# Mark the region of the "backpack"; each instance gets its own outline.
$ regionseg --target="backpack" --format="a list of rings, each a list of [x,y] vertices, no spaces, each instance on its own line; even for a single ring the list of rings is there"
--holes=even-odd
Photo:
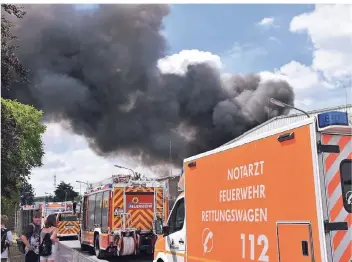
[[[8,247],[9,246],[7,242],[6,244],[7,237],[7,233],[9,230],[5,228],[1,228],[1,253],[3,253]]]
[[[51,237],[50,233],[45,233],[44,237],[39,246],[39,255],[42,256],[46,257],[51,255],[52,253],[52,240],[49,238]]]
[[[24,254],[26,253],[25,249],[25,245],[23,241],[19,238],[17,240],[16,238],[17,245],[20,253]],[[35,225],[32,223],[28,224],[31,225],[33,228],[33,232],[35,229]],[[29,242],[30,240],[31,235],[28,239]]]

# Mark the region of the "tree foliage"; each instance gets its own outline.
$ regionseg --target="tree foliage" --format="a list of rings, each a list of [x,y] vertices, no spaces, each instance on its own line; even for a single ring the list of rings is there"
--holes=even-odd
[[[135,173],[131,176],[131,180],[134,181],[139,181],[143,180],[146,181],[153,180],[149,178],[142,174],[138,172],[133,172]]]
[[[34,203],[34,199],[35,193],[34,195],[34,190],[31,184],[25,179],[21,186],[20,193],[20,201],[21,205],[31,205]]]
[[[8,196],[4,196],[2,192],[1,201],[1,213],[10,217],[13,215],[16,208],[19,204],[20,194],[19,190],[15,191],[13,191],[8,194]]]
[[[68,184],[62,181],[61,181],[59,185],[57,187],[54,193],[55,193],[55,200],[58,201],[74,201],[75,199],[79,194],[73,190],[73,187],[68,182]]]
[[[45,199],[46,202],[56,202],[55,196],[51,194],[50,194],[46,196]]]
[[[2,135],[1,144],[1,182],[2,196],[9,197],[14,190],[19,190],[21,186],[29,176],[32,168],[41,166],[44,153],[42,139],[41,140],[42,135],[45,131],[45,126],[41,124],[42,112],[29,105],[25,105],[13,100],[2,99],[1,100],[1,137]]]
[[[14,41],[18,38],[12,34],[11,29],[13,27],[13,23],[10,21],[10,17],[14,16],[19,19],[23,18],[26,12],[22,11],[22,8],[15,5],[9,4],[2,4],[1,31],[1,86],[9,90],[11,83],[19,81],[22,82],[29,82],[27,78],[28,71],[24,67],[21,63],[18,58],[15,54],[15,50],[20,46],[15,45]]]

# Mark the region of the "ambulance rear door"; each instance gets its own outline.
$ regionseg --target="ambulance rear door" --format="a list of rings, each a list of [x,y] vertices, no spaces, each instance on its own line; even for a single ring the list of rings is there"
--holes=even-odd
[[[351,181],[352,173],[352,140],[351,134],[352,128],[348,123],[347,113],[343,112],[330,112],[318,115],[318,128],[321,132],[320,140],[318,142],[319,159],[321,166],[323,178],[325,182],[327,217],[325,220],[325,231],[327,239],[327,243],[329,256],[333,262],[350,262],[352,258],[352,217],[351,213],[352,209],[352,185]]]
[[[336,135],[322,134],[322,141],[324,145],[328,145],[335,146],[339,153],[329,152],[323,152],[321,156],[323,164],[324,176],[326,189],[328,216],[328,220],[325,225],[326,230],[329,235],[331,251],[334,262],[349,262],[352,258],[352,243],[352,230],[351,226],[352,222],[352,217],[351,213],[352,207],[352,186],[351,182],[352,162],[352,143],[351,136],[343,135]]]

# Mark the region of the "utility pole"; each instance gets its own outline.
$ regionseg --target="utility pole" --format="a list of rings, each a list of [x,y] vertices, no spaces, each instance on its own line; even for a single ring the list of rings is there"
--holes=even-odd
[[[65,210],[66,212],[67,202],[66,204],[67,198],[67,191],[63,191],[65,192]]]
[[[169,155],[170,169],[170,177],[172,177],[172,142],[170,138],[170,147],[169,145],[170,150]]]
[[[89,184],[87,180],[87,182],[77,180],[76,182],[80,184],[80,197],[82,197],[81,192],[81,185],[82,183],[86,185],[87,187],[88,188],[89,188]]]
[[[56,189],[56,173],[54,173],[54,192]]]

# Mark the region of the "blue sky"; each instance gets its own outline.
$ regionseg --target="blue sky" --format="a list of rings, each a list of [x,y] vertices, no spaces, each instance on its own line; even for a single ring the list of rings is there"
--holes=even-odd
[[[340,84],[347,86],[348,100],[351,104],[352,66],[352,17],[352,5],[348,6],[335,5],[331,6],[296,5],[172,5],[170,14],[164,19],[164,34],[168,42],[167,57],[160,60],[160,70],[183,72],[185,64],[200,61],[215,63],[223,73],[242,73],[255,72],[260,73],[263,79],[284,79],[293,86],[296,96],[295,105],[306,110],[342,105],[346,102],[345,92]],[[59,124],[49,124],[43,139],[45,144],[44,167],[35,170],[31,181],[39,195],[53,191],[52,183],[46,183],[48,174],[57,174],[57,179],[72,183],[78,189],[75,180],[96,181],[97,177],[107,177],[116,172],[113,163],[128,166],[146,174],[158,173],[158,169],[148,169],[135,160],[120,156],[113,159],[100,158],[89,148],[85,139],[77,135],[73,135]],[[97,7],[87,6],[92,10]],[[85,165],[78,164],[83,161]]]
[[[259,59],[256,63],[249,66],[236,66],[233,71],[254,72],[265,70],[271,70],[294,59],[303,63],[311,63],[311,53],[306,49],[302,49],[302,47],[310,47],[311,44],[306,35],[293,35],[288,29],[291,18],[301,13],[310,11],[314,9],[314,5],[232,5],[228,4],[218,5],[207,5],[172,5],[170,15],[165,18],[165,29],[169,45],[168,54],[177,53],[182,50],[187,49],[196,49],[209,51],[216,54],[224,54],[229,51],[233,47],[235,43],[247,44],[263,48],[268,52],[267,56],[271,59]],[[266,17],[275,17],[279,24],[279,28],[272,28],[265,30],[255,25],[263,19],[263,15]],[[275,41],[269,40],[268,37],[274,37],[280,40],[281,44]]]

